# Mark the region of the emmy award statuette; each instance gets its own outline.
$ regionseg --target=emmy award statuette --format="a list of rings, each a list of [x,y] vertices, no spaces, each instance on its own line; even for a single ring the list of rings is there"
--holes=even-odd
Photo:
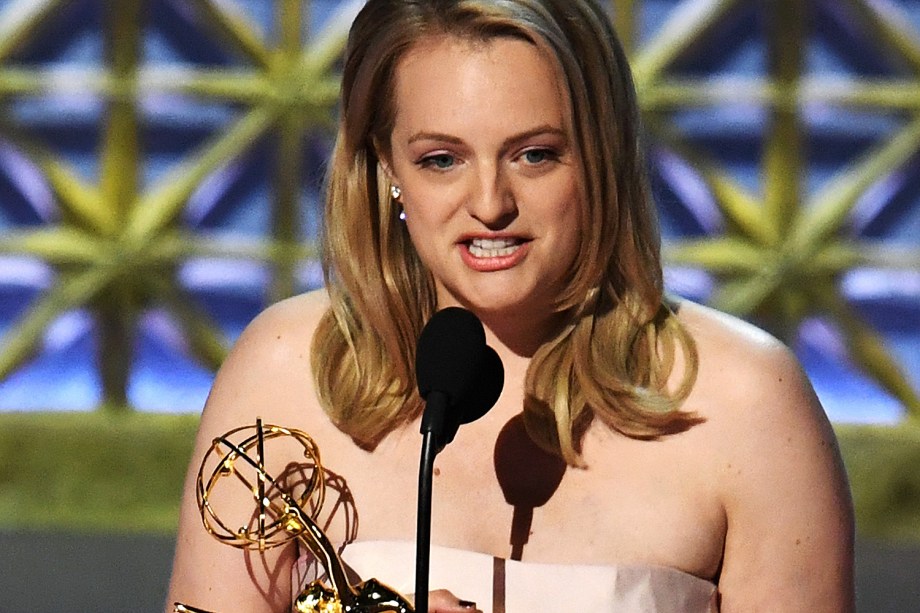
[[[329,585],[317,580],[308,584],[292,603],[293,613],[414,613],[414,609],[405,597],[373,578],[354,585],[349,584],[343,564],[332,544],[314,519],[322,506],[325,493],[325,477],[316,443],[303,431],[265,424],[258,418],[255,425],[236,428],[216,438],[203,459],[197,478],[196,498],[205,529],[220,542],[240,549],[263,551],[286,544],[295,539],[308,548],[325,570]],[[310,470],[302,491],[296,494],[265,470],[265,444],[278,439],[293,440],[302,447],[306,464],[297,468]],[[218,483],[223,483],[233,476],[251,492],[256,506],[256,514],[248,527],[230,529],[220,517],[210,501]],[[175,603],[175,613],[212,613],[183,603]]]

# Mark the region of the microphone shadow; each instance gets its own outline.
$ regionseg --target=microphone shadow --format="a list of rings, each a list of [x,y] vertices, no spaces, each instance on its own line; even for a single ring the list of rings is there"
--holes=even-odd
[[[524,547],[529,540],[534,509],[545,505],[556,492],[566,471],[567,465],[561,457],[546,451],[537,445],[526,431],[523,414],[518,414],[506,423],[497,437],[493,458],[496,475],[506,501],[514,508],[510,537],[511,552],[510,559],[521,561]]]

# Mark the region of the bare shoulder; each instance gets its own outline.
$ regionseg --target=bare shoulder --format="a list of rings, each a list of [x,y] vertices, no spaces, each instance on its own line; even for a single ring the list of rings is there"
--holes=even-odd
[[[679,305],[678,317],[695,341],[699,358],[699,372],[694,394],[699,399],[705,400],[699,408],[708,417],[726,422],[734,420],[761,420],[778,427],[786,420],[815,419],[824,420],[824,414],[800,365],[792,351],[772,335],[741,319],[692,302],[682,301]]]
[[[688,302],[680,302],[679,318],[695,340],[699,359],[698,377],[688,402],[688,408],[698,411],[710,425],[715,449],[726,458],[749,454],[743,463],[750,466],[761,464],[765,470],[778,465],[778,461],[798,448],[811,447],[829,455],[837,454],[835,438],[828,419],[808,379],[793,352],[773,336],[749,323],[707,307]]]
[[[328,307],[328,298],[324,290],[317,290],[280,301],[270,306],[256,317],[244,331],[231,353],[231,357],[242,352],[266,353],[270,360],[273,356],[283,359],[293,357],[291,352],[299,354],[299,347],[304,346],[309,347],[313,332],[320,319]],[[275,356],[279,350],[284,353]]]
[[[708,454],[726,515],[727,529],[720,585],[723,610],[826,611],[851,611],[853,606],[853,514],[846,478],[832,427],[795,355],[774,337],[741,320],[689,302],[681,302],[678,316],[696,342],[699,358],[699,375],[687,406],[704,416]]]
[[[248,419],[257,412],[264,418],[287,420],[295,417],[302,419],[303,412],[314,406],[310,368],[310,347],[314,330],[329,304],[325,291],[320,290],[284,300],[267,308],[249,324],[235,344],[217,375],[205,411],[204,420]]]
[[[789,352],[781,342],[765,331],[739,318],[693,302],[681,300],[677,307],[678,318],[694,338],[703,361],[714,366],[723,366],[727,363],[735,362],[739,357],[744,358],[744,363],[735,363],[735,366],[744,367],[746,363],[756,362],[756,366],[763,366],[773,362],[785,362],[789,356]]]

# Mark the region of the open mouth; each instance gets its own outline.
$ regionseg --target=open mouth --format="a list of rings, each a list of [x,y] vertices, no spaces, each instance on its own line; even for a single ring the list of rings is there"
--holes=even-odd
[[[480,258],[490,258],[505,257],[511,255],[521,247],[526,241],[519,238],[476,238],[467,242],[468,251],[473,257]]]

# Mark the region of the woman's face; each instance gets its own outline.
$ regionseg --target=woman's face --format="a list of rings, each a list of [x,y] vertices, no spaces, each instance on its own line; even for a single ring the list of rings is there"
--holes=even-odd
[[[446,35],[426,40],[409,51],[398,63],[395,76],[396,110],[388,163],[392,181],[399,186],[410,237],[423,263],[432,273],[436,284],[439,307],[461,305],[481,313],[523,314],[547,310],[562,290],[578,252],[581,223],[579,160],[568,126],[566,94],[552,65],[532,43],[512,38],[498,38],[485,42],[471,42]]]

